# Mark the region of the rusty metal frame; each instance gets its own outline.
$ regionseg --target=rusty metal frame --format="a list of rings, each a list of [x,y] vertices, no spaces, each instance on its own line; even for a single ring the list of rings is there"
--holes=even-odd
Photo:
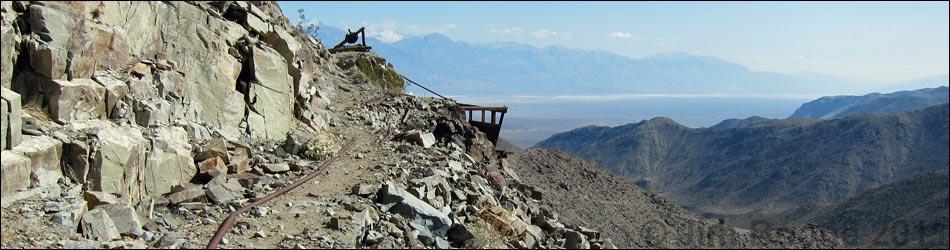
[[[459,103],[460,108],[464,111],[467,111],[467,119],[471,125],[477,127],[488,135],[488,139],[493,143],[497,143],[497,140],[500,135],[500,131],[506,114],[508,110],[508,106],[481,106]],[[481,117],[480,121],[474,120],[473,111],[481,111]],[[486,123],[486,111],[491,111],[491,120]],[[500,117],[497,117],[496,113],[501,113]],[[497,121],[496,118],[500,118]]]
[[[288,186],[283,188],[233,212],[224,220],[219,228],[209,242],[206,249],[216,249],[218,245],[228,231],[229,231],[238,215],[248,211],[252,208],[255,207],[282,195],[294,189],[325,172],[329,165],[351,148],[356,143],[356,138],[353,138],[332,157],[321,164],[317,171],[306,176]]]

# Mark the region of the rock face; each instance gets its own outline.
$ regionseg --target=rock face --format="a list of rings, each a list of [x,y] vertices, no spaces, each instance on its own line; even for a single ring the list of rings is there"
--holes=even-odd
[[[99,130],[97,135],[99,146],[92,159],[89,178],[92,183],[92,190],[118,194],[125,202],[134,203],[139,201],[144,193],[144,177],[146,157],[146,148],[148,141],[142,136],[142,132],[134,127],[111,127]]]
[[[287,72],[287,64],[281,56],[271,49],[264,49],[254,48],[252,53],[253,67],[256,81],[250,85],[249,98],[255,103],[250,107],[252,111],[263,117],[266,123],[249,123],[249,128],[253,137],[277,140],[285,140],[292,124],[294,95],[291,76]]]
[[[30,186],[30,182],[31,164],[30,159],[20,154],[10,151],[4,150],[2,153],[2,172],[0,172],[0,187],[2,187],[2,194],[6,195],[26,188]]]
[[[30,64],[5,78],[4,86],[26,95],[24,101],[45,98],[51,103],[47,110],[53,119],[63,121],[108,118],[119,120],[124,116],[142,126],[155,126],[180,120],[203,124],[231,137],[243,134],[262,139],[283,139],[298,119],[312,123],[304,114],[321,113],[306,103],[297,104],[297,99],[310,100],[319,91],[332,92],[332,83],[339,78],[326,72],[339,71],[330,61],[321,44],[290,31],[284,17],[267,14],[254,4],[246,2],[207,3],[189,2],[127,2],[123,3],[73,2],[40,2],[28,5],[20,12],[9,9],[13,16],[22,16],[30,30],[20,30],[4,25],[4,49],[14,53],[4,53],[5,72],[16,64],[17,57],[6,57],[20,53],[28,54]],[[26,44],[27,51],[17,51],[16,43]],[[43,86],[42,91],[34,87],[36,81]],[[193,20],[206,20],[200,25],[194,25]]]
[[[30,168],[33,183],[37,186],[49,187],[56,186],[59,179],[63,178],[63,173],[60,167],[60,158],[62,154],[62,142],[47,136],[26,136],[22,143],[11,150],[29,158],[31,163]]]
[[[152,195],[169,193],[172,186],[188,183],[197,172],[197,168],[191,155],[192,147],[188,140],[187,134],[185,130],[179,127],[171,127],[169,128],[160,128],[156,130],[156,136],[152,139],[151,148],[147,156],[147,161],[145,165],[144,180],[147,193]]]
[[[0,91],[2,95],[2,104],[3,110],[2,114],[3,134],[1,139],[3,143],[2,150],[11,149],[20,143],[22,139],[22,119],[21,121],[22,113],[21,104],[22,100],[20,95],[4,87]]]
[[[46,91],[50,94],[50,113],[52,118],[61,121],[77,121],[104,118],[106,109],[106,89],[98,83],[90,79],[74,79],[73,81],[61,80],[55,80],[48,86]]]

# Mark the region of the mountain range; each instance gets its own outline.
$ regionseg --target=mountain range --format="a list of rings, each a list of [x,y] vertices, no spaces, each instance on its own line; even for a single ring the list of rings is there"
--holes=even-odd
[[[950,88],[943,86],[935,88],[927,88],[910,91],[903,91],[885,94],[873,93],[861,96],[826,96],[804,104],[791,115],[790,118],[839,118],[855,114],[891,114],[899,112],[914,110],[926,107],[950,102]]]
[[[890,115],[856,115],[834,120],[792,119],[763,121],[750,126],[727,129],[687,128],[666,117],[615,127],[590,126],[555,135],[535,147],[559,150],[602,164],[614,173],[635,179],[636,183],[698,212],[710,214],[732,215],[755,212],[764,213],[782,212],[806,204],[828,205],[858,195],[863,192],[911,175],[946,170],[948,165],[948,104]]]
[[[373,51],[383,56],[406,76],[447,95],[500,95],[523,94],[540,95],[573,94],[660,93],[702,94],[715,93],[812,93],[834,93],[847,92],[857,81],[819,74],[786,74],[751,70],[742,65],[725,61],[716,57],[692,55],[684,53],[664,53],[637,59],[598,50],[571,49],[561,46],[551,46],[540,48],[512,42],[474,43],[455,41],[438,32],[426,35],[410,36],[392,43],[386,43],[371,37],[366,39]],[[324,41],[330,41],[332,46],[347,33],[333,26],[321,26],[317,35]]]

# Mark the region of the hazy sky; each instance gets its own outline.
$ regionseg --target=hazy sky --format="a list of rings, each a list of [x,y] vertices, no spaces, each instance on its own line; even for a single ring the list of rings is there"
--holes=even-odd
[[[557,45],[573,48],[608,51],[634,58],[639,58],[663,52],[684,52],[692,54],[714,56],[757,70],[790,73],[806,71],[864,80],[870,83],[888,83],[947,73],[950,69],[950,26],[950,5],[946,2],[764,2],[758,3],[736,2],[280,2],[281,8],[292,21],[297,21],[297,10],[303,8],[308,18],[327,25],[353,29],[366,25],[368,35],[386,41],[397,41],[407,36],[438,32],[458,41],[481,43],[500,41],[521,42],[539,47]]]

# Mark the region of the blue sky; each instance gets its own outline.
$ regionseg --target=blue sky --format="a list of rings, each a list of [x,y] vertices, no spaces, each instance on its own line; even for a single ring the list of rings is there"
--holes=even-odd
[[[539,47],[557,45],[573,48],[607,51],[634,58],[638,58],[664,52],[684,52],[692,54],[714,56],[757,70],[786,73],[815,72],[883,84],[947,73],[950,69],[950,5],[945,2],[624,2],[280,2],[281,8],[292,21],[297,21],[297,10],[303,8],[308,18],[318,20],[321,24],[354,29],[364,25],[369,35],[385,41],[396,41],[407,36],[440,33],[459,41],[482,43],[501,41],[519,42]]]

